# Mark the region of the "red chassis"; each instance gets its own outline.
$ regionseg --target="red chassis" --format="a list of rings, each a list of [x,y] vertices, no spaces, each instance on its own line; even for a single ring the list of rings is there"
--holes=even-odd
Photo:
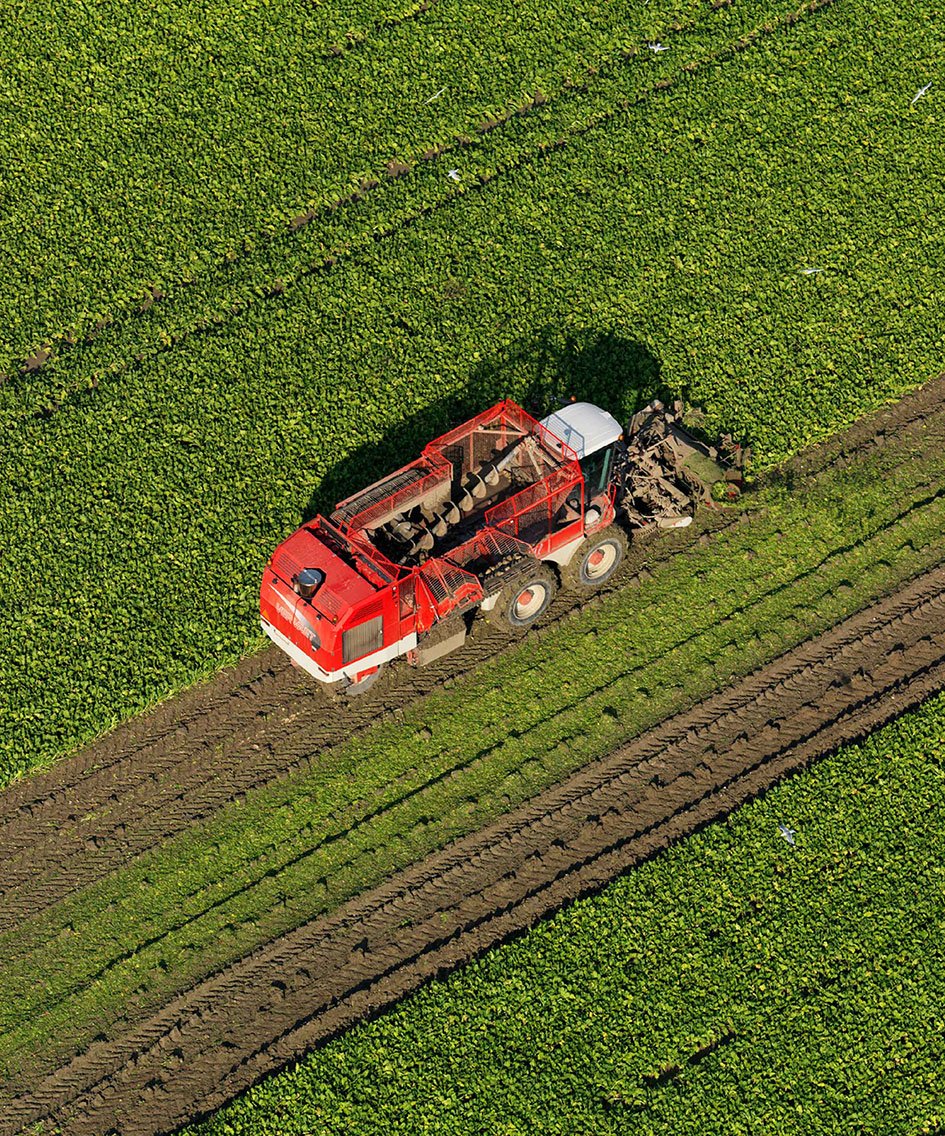
[[[528,589],[529,571],[546,561],[565,566],[587,539],[613,522],[615,489],[604,468],[590,478],[572,447],[513,402],[504,400],[426,446],[419,459],[339,504],[329,519],[318,516],[278,546],[264,570],[260,595],[261,627],[296,663],[322,682],[351,686],[363,685],[386,662],[403,654],[416,665],[458,646],[466,635],[459,614],[495,606],[503,589],[519,587],[524,627],[548,606],[539,602],[542,576]],[[620,428],[605,412],[597,411],[618,433]]]

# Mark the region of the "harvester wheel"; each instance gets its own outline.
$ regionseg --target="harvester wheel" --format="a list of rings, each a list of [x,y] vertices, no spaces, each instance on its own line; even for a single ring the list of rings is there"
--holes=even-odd
[[[587,543],[561,571],[563,584],[567,587],[577,590],[592,590],[601,586],[614,575],[625,558],[628,546],[626,534],[617,525],[610,525],[599,533],[589,538]]]
[[[529,628],[543,615],[550,605],[557,589],[557,578],[553,570],[546,565],[539,563],[502,590],[494,607],[484,614],[489,621],[519,631]]]
[[[340,693],[345,697],[357,697],[371,689],[376,683],[386,668],[386,664],[382,663],[381,664],[355,681],[350,681],[341,689]]]

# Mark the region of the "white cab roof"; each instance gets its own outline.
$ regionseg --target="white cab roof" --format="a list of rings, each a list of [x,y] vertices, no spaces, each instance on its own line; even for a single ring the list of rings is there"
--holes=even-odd
[[[622,433],[622,427],[611,414],[588,402],[574,402],[567,405],[543,419],[541,424],[575,451],[579,459],[590,455],[616,440]]]

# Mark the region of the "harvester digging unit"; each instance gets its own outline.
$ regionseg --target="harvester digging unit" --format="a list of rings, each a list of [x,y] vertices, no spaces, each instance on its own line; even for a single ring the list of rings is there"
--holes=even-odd
[[[697,504],[737,496],[746,453],[728,439],[711,448],[683,430],[679,403],[669,412],[657,401],[635,415],[624,432],[612,415],[588,403],[571,403],[539,422],[507,399],[426,446],[420,458],[337,505],[329,520],[318,515],[278,546],[263,574],[260,602],[262,629],[293,661],[318,680],[353,695],[369,688],[387,662],[403,654],[412,665],[427,664],[463,644],[475,609],[516,631],[530,627],[546,611],[560,582],[577,589],[596,589],[614,574],[626,553],[628,533],[651,527],[681,527],[690,523]]]

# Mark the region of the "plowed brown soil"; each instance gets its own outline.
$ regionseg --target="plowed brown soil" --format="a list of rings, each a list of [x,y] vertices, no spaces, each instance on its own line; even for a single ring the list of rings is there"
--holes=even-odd
[[[414,669],[400,663],[366,696],[341,703],[292,666],[282,652],[272,647],[217,676],[213,681],[160,706],[151,714],[128,723],[71,758],[0,793],[0,925],[11,924],[37,913],[246,793],[307,764],[318,755],[444,685],[451,685],[484,661],[516,646],[507,633],[478,621],[475,632],[459,652],[428,668]],[[624,586],[643,563],[684,551],[688,538],[653,542],[651,555],[637,547],[627,566],[602,593]],[[558,622],[583,602],[578,596],[559,594],[544,623]],[[735,522],[731,515],[715,512],[703,517],[699,531],[709,535]]]
[[[133,720],[45,772],[37,773],[0,793],[0,925],[11,925],[58,901],[246,793],[309,762],[311,758],[433,690],[456,681],[487,658],[514,647],[506,635],[480,622],[462,650],[420,671],[397,664],[362,702],[351,700],[340,714],[338,705],[272,647],[219,674],[214,680],[167,702],[148,715]],[[773,476],[805,480],[894,438],[906,460],[911,448],[927,449],[931,420],[945,428],[945,380],[943,376],[822,445],[809,449]],[[602,593],[625,587],[646,564],[685,551],[695,534],[690,530],[662,536],[632,549],[625,568]],[[703,539],[735,522],[731,513],[702,511],[697,532]],[[560,592],[546,620],[553,624],[584,601]]]
[[[196,986],[119,1040],[97,1043],[15,1101],[1,1131],[11,1134],[39,1121],[75,1136],[164,1132],[214,1107],[326,1037],[396,1000],[430,977],[461,963],[579,895],[599,887],[632,864],[766,788],[779,777],[840,745],[863,735],[945,685],[945,568],[940,568],[685,713],[671,719],[477,833],[453,843],[323,917],[310,922]]]
[[[4,1134],[40,1122],[43,1131],[149,1133],[170,1130],[186,1118],[214,1107],[304,1049],[516,930],[766,787],[786,771],[864,733],[945,684],[945,570],[939,569],[677,718],[670,720],[478,833],[465,838],[211,977],[117,1039],[97,1043],[19,1097],[0,1120]],[[461,654],[425,671],[394,670],[371,698],[343,709],[313,690],[274,652],[265,652],[0,796],[0,920],[18,920],[78,889],[244,792],[304,763],[314,754],[509,646],[502,633],[478,636]],[[863,421],[840,437],[802,455],[776,476],[805,479],[894,437],[903,451],[928,450],[930,421],[944,418],[945,375],[902,402]],[[689,543],[683,535],[642,550],[614,586],[622,586],[646,557],[673,555]],[[708,514],[707,532],[734,522],[729,515]],[[576,600],[561,597],[553,618],[561,618]]]

